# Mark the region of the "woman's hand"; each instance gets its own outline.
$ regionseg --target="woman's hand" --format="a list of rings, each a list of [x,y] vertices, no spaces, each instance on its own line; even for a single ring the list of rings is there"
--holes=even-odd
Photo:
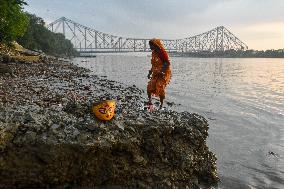
[[[150,70],[147,77],[149,80],[151,77],[152,71]]]
[[[158,73],[158,77],[159,77],[163,78],[165,74],[165,73],[161,71],[161,72]]]

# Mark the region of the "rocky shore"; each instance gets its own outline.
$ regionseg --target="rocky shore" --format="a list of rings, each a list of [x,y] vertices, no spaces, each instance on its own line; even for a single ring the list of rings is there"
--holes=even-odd
[[[42,63],[29,64],[25,63],[0,63],[0,188],[157,188],[202,188],[202,184],[209,185],[217,183],[216,156],[206,147],[206,139],[208,135],[208,123],[204,118],[196,114],[185,112],[180,113],[167,109],[150,112],[143,109],[143,104],[146,100],[143,96],[144,91],[134,86],[129,86],[94,75],[90,75],[86,69],[77,67],[70,63],[53,59]],[[116,114],[113,120],[107,122],[103,122],[96,119],[91,112],[92,104],[106,99],[115,99],[117,103]]]

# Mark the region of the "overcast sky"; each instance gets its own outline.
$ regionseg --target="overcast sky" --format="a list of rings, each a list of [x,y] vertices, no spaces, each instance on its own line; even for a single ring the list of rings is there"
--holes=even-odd
[[[27,0],[29,5],[25,7],[25,10],[43,18],[48,23],[49,23],[63,16],[81,24],[103,32],[124,37],[151,38],[155,37],[162,38],[175,39],[189,37],[223,25],[248,45],[251,49],[280,49],[284,48],[284,0]]]

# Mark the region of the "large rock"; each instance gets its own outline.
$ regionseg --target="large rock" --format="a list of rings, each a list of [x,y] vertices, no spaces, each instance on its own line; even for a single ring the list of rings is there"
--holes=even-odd
[[[206,139],[208,135],[208,123],[202,116],[186,112],[180,113],[167,109],[158,111],[149,112],[143,109],[143,91],[133,86],[129,87],[113,81],[86,74],[85,70],[66,64],[37,64],[37,66],[29,65],[21,65],[17,73],[19,77],[6,84],[0,75],[0,82],[5,83],[0,86],[6,96],[6,102],[0,103],[0,188],[199,188],[201,183],[212,184],[217,182],[216,158],[206,145]],[[109,122],[101,122],[94,117],[90,111],[93,102],[101,100],[105,97],[117,100],[117,108],[115,118]],[[33,69],[40,70],[44,68],[44,76],[38,75],[32,77],[24,73],[34,72]],[[68,90],[79,91],[77,95],[68,95]]]

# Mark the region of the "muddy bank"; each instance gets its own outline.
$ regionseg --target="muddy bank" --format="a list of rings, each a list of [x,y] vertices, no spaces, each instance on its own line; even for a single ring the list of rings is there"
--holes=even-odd
[[[148,112],[143,109],[142,105],[145,100],[141,95],[145,92],[134,86],[126,86],[118,82],[107,80],[106,78],[88,74],[88,70],[76,67],[69,63],[50,60],[46,63],[30,64],[0,64],[0,188],[176,188],[200,188],[200,183],[211,184],[217,182],[216,158],[206,145],[208,126],[207,121],[199,115],[186,112],[178,113],[167,108],[161,111]],[[102,122],[96,119],[90,112],[93,103],[105,99],[113,99],[117,100],[116,116],[111,122]]]

